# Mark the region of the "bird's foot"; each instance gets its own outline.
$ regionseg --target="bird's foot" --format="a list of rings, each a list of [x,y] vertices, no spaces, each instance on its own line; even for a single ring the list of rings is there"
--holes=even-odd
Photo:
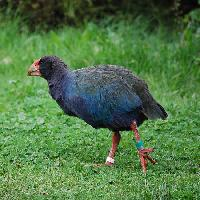
[[[105,163],[96,164],[86,165],[89,166],[98,167],[102,167],[109,166],[110,167],[114,165],[114,158],[108,156]]]
[[[105,162],[105,165],[110,167],[114,165],[114,163],[109,162]]]
[[[148,165],[148,160],[153,164],[154,164],[157,162],[148,154],[154,151],[154,149],[152,148],[144,148],[139,150],[138,149],[138,153],[140,157],[140,162],[144,173],[146,173],[147,163]]]

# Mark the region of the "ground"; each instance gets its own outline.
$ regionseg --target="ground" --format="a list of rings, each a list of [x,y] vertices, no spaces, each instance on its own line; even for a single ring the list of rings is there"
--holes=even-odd
[[[193,33],[188,29],[178,33],[169,33],[161,28],[151,34],[146,29],[145,24],[137,23],[133,25],[128,25],[123,22],[107,27],[88,24],[80,28],[65,28],[56,32],[52,31],[48,33],[30,33],[25,30],[18,32],[19,27],[16,22],[6,22],[1,24],[0,41],[0,152],[0,199],[115,199],[199,199],[199,147],[199,134],[200,102],[199,93],[200,85],[199,54],[200,50],[198,33]],[[116,64],[125,66],[141,77],[146,80],[153,95],[165,108],[169,115],[168,120],[146,121],[139,129],[140,133],[146,147],[155,147],[155,152],[151,155],[159,162],[155,165],[149,165],[147,175],[142,174],[132,132],[122,132],[122,139],[116,157],[116,163],[114,167],[94,167],[93,164],[105,162],[106,157],[111,144],[111,134],[109,130],[103,129],[96,130],[79,119],[64,115],[54,101],[50,98],[45,80],[35,77],[26,77],[27,70],[33,60],[49,54],[59,56],[73,68],[79,68],[85,66],[97,64]]]

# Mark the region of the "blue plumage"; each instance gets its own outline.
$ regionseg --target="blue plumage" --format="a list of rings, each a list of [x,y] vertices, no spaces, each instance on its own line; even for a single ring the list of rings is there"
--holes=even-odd
[[[50,87],[50,92],[52,96],[57,102],[64,111],[66,113],[70,115],[76,116],[82,119],[95,128],[101,128],[105,127],[114,130],[129,130],[131,121],[136,120],[140,125],[143,121],[144,118],[140,119],[140,113],[142,109],[142,102],[139,96],[132,92],[131,92],[129,87],[123,90],[119,90],[121,83],[118,81],[110,79],[111,81],[105,83],[103,80],[104,85],[100,84],[85,84],[85,79],[80,79],[79,75],[81,71],[75,72],[66,73],[62,78],[62,83],[59,89],[56,83],[56,87]],[[54,85],[51,82],[50,85]],[[59,90],[59,95],[57,94]]]

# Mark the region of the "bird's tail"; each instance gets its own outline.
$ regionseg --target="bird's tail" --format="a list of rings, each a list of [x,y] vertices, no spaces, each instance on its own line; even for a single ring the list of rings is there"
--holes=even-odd
[[[168,115],[164,108],[158,103],[157,104],[157,108],[156,108],[160,118],[162,119],[166,119],[168,116]]]
[[[168,115],[164,108],[158,103],[155,101],[153,101],[149,106],[148,104],[148,108],[147,106],[144,113],[148,118],[149,119],[156,119],[160,118],[164,120],[165,119],[166,119]]]

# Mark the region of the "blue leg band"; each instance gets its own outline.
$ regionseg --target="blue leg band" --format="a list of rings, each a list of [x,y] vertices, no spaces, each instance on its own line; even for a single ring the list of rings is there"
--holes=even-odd
[[[144,148],[144,144],[143,144],[142,140],[139,140],[136,144],[137,149],[139,150]]]

